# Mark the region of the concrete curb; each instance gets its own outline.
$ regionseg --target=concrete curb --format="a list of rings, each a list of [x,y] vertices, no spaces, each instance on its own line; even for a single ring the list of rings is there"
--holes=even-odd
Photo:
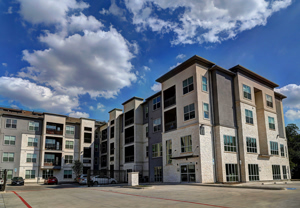
[[[201,186],[212,187],[216,187],[233,188],[250,189],[254,189],[271,190],[287,190],[286,188],[280,187],[268,187],[252,186],[240,186],[224,185],[217,185],[213,184],[215,185],[205,184],[184,184],[186,185]]]
[[[143,187],[137,186],[122,186],[119,188],[125,188],[138,189],[154,189],[154,186]]]

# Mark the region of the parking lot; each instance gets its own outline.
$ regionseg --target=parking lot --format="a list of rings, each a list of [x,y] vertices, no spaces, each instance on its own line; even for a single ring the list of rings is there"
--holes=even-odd
[[[300,207],[300,183],[295,182],[285,185],[275,185],[297,189],[291,190],[272,190],[250,189],[241,189],[216,187],[196,186],[177,184],[179,185],[154,185],[153,189],[139,189],[125,188],[118,185],[113,186],[109,185],[89,187],[85,186],[80,186],[76,184],[54,185],[37,185],[37,184],[21,186],[7,186],[7,192],[2,194],[5,208],[20,207],[57,207],[55,208],[64,207],[128,207],[219,207],[281,207]]]

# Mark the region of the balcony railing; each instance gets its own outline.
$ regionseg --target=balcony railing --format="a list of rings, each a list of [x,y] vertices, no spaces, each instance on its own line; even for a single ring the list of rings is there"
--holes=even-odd
[[[62,145],[50,144],[46,144],[45,147],[46,150],[62,150]]]
[[[134,142],[134,136],[129,136],[125,138],[125,144],[128,144]]]
[[[46,134],[52,134],[59,135],[63,135],[63,130],[57,131],[59,130],[47,129],[46,130]]]
[[[168,131],[173,130],[177,128],[177,124],[176,121],[172,121],[165,124],[165,131]]]
[[[59,163],[55,162],[44,162],[44,166],[61,166],[61,163],[57,162]]]
[[[130,156],[125,156],[125,163],[132,162],[134,162],[134,155]]]
[[[171,97],[167,99],[164,100],[164,108],[167,108],[168,107],[176,104],[176,97],[174,96],[172,97]]]
[[[129,125],[134,123],[134,118],[132,117],[126,120],[125,121],[125,126]]]

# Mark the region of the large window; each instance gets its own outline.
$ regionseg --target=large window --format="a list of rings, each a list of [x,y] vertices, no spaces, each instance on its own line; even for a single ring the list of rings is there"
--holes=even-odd
[[[72,176],[72,170],[64,170],[64,178],[66,179],[70,178],[71,180]]]
[[[185,94],[194,90],[193,81],[193,77],[191,77],[183,81],[183,94]]]
[[[65,148],[68,149],[73,149],[74,147],[74,143],[75,142],[71,141],[66,140],[65,144]]]
[[[17,120],[15,119],[6,119],[6,128],[11,128],[16,129],[17,127]]]
[[[181,138],[181,150],[182,154],[184,152],[192,152],[192,140],[191,135],[186,136],[182,137]]]
[[[73,162],[73,156],[71,155],[65,155],[65,164],[72,164]]]
[[[249,182],[250,181],[259,181],[259,169],[258,164],[248,164]]]
[[[153,132],[156,132],[161,130],[161,118],[160,118],[153,120]]]
[[[232,152],[236,152],[236,138],[232,136],[230,136],[224,135],[224,150],[227,151]]]
[[[43,179],[47,179],[49,177],[53,177],[53,170],[48,170],[50,169],[46,170],[43,170],[42,177]]]
[[[84,143],[91,143],[92,139],[92,133],[86,133],[85,131],[84,136]]]
[[[257,145],[256,140],[257,139],[248,137],[246,138],[247,148],[247,152],[252,153],[257,153]]]
[[[26,162],[31,163],[36,163],[37,157],[37,155],[36,154],[28,153],[27,154]]]
[[[38,143],[38,138],[33,138],[29,137],[28,140],[28,146],[37,147]]]
[[[209,119],[209,104],[205,103],[203,103],[203,109],[204,117],[205,119]]]
[[[113,155],[114,153],[114,148],[115,150],[114,146],[114,143],[110,143],[110,155]]]
[[[196,181],[195,168],[195,164],[187,164],[185,165],[181,165],[181,182],[194,182]]]
[[[66,126],[66,134],[73,135],[75,134],[75,127],[73,126]]]
[[[4,136],[4,144],[7,145],[15,145],[16,137],[14,136]]]
[[[234,182],[238,181],[238,173],[237,164],[226,164],[226,178],[227,182]]]
[[[185,121],[188,120],[195,118],[195,110],[194,103],[189,105],[188,105],[184,107],[184,119]]]
[[[34,179],[35,177],[35,170],[26,170],[25,175],[25,179]]]
[[[266,94],[266,96],[267,106],[273,108],[273,103],[272,96]]]
[[[134,162],[134,145],[130,146],[125,147],[125,163]]]
[[[160,108],[161,104],[161,96],[159,96],[153,99],[153,110],[155,110],[159,108]]]
[[[157,182],[161,182],[162,180],[162,167],[160,166],[156,167],[154,167],[154,181]]]
[[[35,122],[31,121],[29,123],[29,130],[32,131],[39,131],[39,122]]]
[[[153,144],[152,147],[152,157],[162,157],[162,143],[156,143],[158,144]]]
[[[286,166],[282,166],[283,175],[283,179],[287,179],[287,173]]]
[[[251,88],[249,86],[245,85],[243,85],[243,90],[244,98],[250,99],[251,101]]]
[[[149,112],[148,113],[149,110],[147,105],[145,108],[145,118],[148,118]]]
[[[110,138],[114,138],[114,126],[110,128]]]
[[[253,124],[253,112],[250,110],[245,109],[246,123],[251,124]]]
[[[274,117],[268,117],[269,125],[269,129],[275,130],[275,124]]]
[[[83,152],[83,157],[88,158],[92,157],[91,156],[91,148],[89,147],[84,147]]]
[[[284,145],[282,144],[280,144],[280,148],[281,156],[284,157],[285,156],[284,149]]]
[[[202,90],[206,92],[208,91],[207,86],[207,78],[203,76],[202,79]]]
[[[172,156],[172,140],[167,140],[166,143],[166,164],[172,164],[172,158],[171,160]]]
[[[279,143],[270,141],[270,145],[271,155],[279,155],[278,150],[278,144]]]
[[[278,180],[279,179],[280,181],[281,178],[280,165],[272,165],[272,170],[273,178],[274,180]]]
[[[4,152],[3,155],[3,162],[14,162],[14,153]]]

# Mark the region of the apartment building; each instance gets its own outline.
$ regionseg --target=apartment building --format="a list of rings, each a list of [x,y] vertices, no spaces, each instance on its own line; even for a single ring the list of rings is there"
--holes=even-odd
[[[26,179],[26,182],[43,182],[43,179],[49,176],[56,176],[59,181],[73,181],[75,177],[71,167],[74,160],[79,160],[83,162],[83,172],[86,173],[88,169],[94,169],[94,141],[96,129],[105,123],[89,119],[83,118],[74,118],[56,114],[35,112],[20,110],[5,108],[0,108],[1,136],[2,140],[0,152],[1,156],[1,169],[8,169],[8,180],[15,176],[20,176]]]

